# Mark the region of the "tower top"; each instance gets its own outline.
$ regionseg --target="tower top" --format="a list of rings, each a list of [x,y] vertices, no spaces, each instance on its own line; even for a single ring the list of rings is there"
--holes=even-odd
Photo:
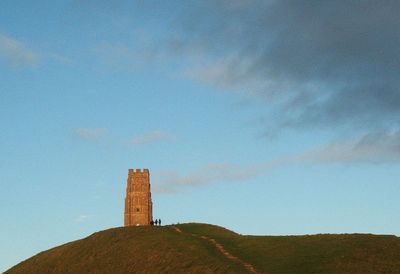
[[[128,173],[130,174],[133,173],[144,173],[148,174],[149,173],[149,169],[146,168],[142,170],[140,169],[129,169]]]

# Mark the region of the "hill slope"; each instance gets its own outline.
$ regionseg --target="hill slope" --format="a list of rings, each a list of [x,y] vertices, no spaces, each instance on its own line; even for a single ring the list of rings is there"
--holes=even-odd
[[[182,224],[182,225],[158,227],[124,227],[111,229],[95,233],[86,238],[65,244],[40,253],[13,267],[4,273],[292,273],[400,273],[400,238],[394,236],[361,234],[342,234],[338,235],[328,234],[300,236],[243,236],[220,227],[203,224]]]

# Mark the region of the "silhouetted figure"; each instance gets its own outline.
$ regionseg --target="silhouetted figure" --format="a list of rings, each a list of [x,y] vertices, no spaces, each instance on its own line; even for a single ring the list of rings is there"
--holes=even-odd
[[[152,226],[154,225],[154,221],[152,219],[150,222],[151,227]]]
[[[157,227],[158,224],[158,222],[157,218],[154,222],[154,223]]]
[[[159,226],[161,226],[161,219],[158,220]]]

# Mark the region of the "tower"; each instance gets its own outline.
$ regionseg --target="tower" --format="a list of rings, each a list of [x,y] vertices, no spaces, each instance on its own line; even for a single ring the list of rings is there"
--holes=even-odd
[[[129,169],[127,182],[125,202],[124,222],[124,226],[141,225],[149,225],[152,218],[152,204],[150,186],[150,175],[148,169],[143,169],[143,172],[139,169]]]

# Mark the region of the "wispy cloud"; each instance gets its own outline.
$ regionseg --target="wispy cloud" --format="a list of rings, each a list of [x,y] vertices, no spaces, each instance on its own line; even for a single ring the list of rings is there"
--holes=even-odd
[[[200,168],[185,175],[181,175],[174,171],[169,171],[158,174],[161,180],[160,184],[154,184],[154,192],[167,193],[180,191],[184,188],[189,187],[201,186],[216,183],[220,183],[227,182],[225,183],[248,181],[257,178],[268,170],[277,166],[281,165],[280,161],[271,161],[269,162],[245,167],[224,163],[212,163]]]
[[[195,65],[186,69],[182,74],[185,77],[194,80],[217,86],[220,88],[227,90],[240,90],[245,87],[247,93],[253,93],[265,89],[268,85],[269,80],[266,78],[260,78],[256,76],[252,77],[248,76],[244,77],[244,72],[248,69],[246,59],[239,60],[235,60],[231,57],[227,56],[218,60],[211,60],[200,65]]]
[[[106,135],[108,131],[106,128],[76,128],[72,130],[72,131],[74,135],[81,139],[90,141],[94,141],[98,140]]]
[[[75,62],[70,58],[57,53],[49,53],[51,54],[47,54],[46,57],[60,64],[67,65],[71,65]]]
[[[143,59],[140,54],[140,53],[136,51],[127,45],[123,43],[119,42],[119,43],[110,44],[110,43],[98,45],[93,51],[99,59],[108,65],[119,68],[130,69],[136,69],[139,65]]]
[[[87,221],[87,219],[91,217],[93,215],[82,214],[78,216],[74,219],[74,222],[81,223]]]
[[[135,136],[131,141],[130,143],[134,145],[146,145],[157,142],[166,140],[170,140],[173,139],[174,136],[170,133],[162,131],[154,131],[150,132]]]
[[[194,187],[217,183],[229,183],[249,181],[265,175],[272,170],[297,165],[318,165],[341,164],[355,163],[364,164],[388,164],[400,162],[400,130],[395,130],[383,133],[380,132],[367,134],[355,139],[349,140],[336,141],[326,145],[305,151],[301,153],[269,161],[247,166],[240,166],[224,163],[216,163],[207,165],[183,175],[173,171],[164,172],[159,174],[160,183],[154,185],[154,191],[162,193],[168,193],[181,191],[189,187]]]
[[[338,141],[316,149],[310,150],[296,156],[291,157],[293,162],[309,162],[321,164],[346,163],[375,163],[379,164],[390,163],[400,163],[400,130],[392,130],[394,131],[370,133],[360,137],[360,138],[350,140]]]
[[[0,34],[0,58],[6,61],[13,66],[18,67],[37,67],[39,63],[40,59],[39,54],[38,54],[24,45],[22,42],[14,38],[7,36],[3,34]]]

